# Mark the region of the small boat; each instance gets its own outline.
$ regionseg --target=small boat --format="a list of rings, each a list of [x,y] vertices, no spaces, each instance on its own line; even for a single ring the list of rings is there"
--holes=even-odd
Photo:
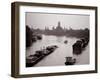
[[[71,57],[66,57],[66,60],[65,65],[74,65],[76,63],[76,59]]]
[[[63,42],[66,44],[69,42],[66,40]]]
[[[37,39],[40,40],[42,39],[42,36],[41,35],[37,35]]]
[[[36,42],[37,40],[38,39],[34,36],[33,38],[32,36],[32,42]]]

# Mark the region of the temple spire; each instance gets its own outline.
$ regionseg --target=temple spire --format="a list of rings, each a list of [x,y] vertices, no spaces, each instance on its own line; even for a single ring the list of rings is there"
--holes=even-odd
[[[61,27],[60,20],[58,23],[58,27]]]

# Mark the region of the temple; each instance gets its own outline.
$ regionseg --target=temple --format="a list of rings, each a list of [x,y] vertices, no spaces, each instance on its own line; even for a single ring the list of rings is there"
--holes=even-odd
[[[60,21],[59,21],[57,26],[56,29],[57,31],[61,31],[62,29]]]

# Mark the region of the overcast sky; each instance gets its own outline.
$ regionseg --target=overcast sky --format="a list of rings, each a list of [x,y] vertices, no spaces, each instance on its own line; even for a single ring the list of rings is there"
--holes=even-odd
[[[49,27],[50,30],[53,26],[56,27],[58,23],[59,20],[61,23],[61,27],[69,29],[70,26],[72,29],[80,29],[89,28],[89,15],[78,15],[72,14],[74,15],[66,14],[56,14],[42,13],[28,13],[30,12],[26,13],[25,17],[26,15],[26,25],[30,25],[28,26],[35,28],[45,29],[45,27]]]

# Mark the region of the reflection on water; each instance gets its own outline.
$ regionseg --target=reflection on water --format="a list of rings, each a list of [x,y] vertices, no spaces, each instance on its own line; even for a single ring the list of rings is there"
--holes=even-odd
[[[26,57],[32,54],[36,54],[35,53],[36,50],[40,50],[48,46],[55,45],[59,46],[58,47],[54,52],[47,56],[45,58],[35,65],[36,66],[53,66],[62,65],[66,65],[64,64],[65,62],[65,57],[69,56],[73,56],[73,57],[77,58],[77,60],[76,64],[89,64],[89,44],[84,51],[83,50],[82,54],[77,56],[78,55],[73,55],[72,50],[72,45],[77,41],[75,40],[79,40],[76,38],[72,38],[64,36],[62,37],[63,36],[58,37],[56,36],[52,36],[42,35],[42,40],[38,40],[35,44],[34,42],[31,47],[27,48],[26,53]],[[66,39],[68,42],[66,45],[64,42]]]

